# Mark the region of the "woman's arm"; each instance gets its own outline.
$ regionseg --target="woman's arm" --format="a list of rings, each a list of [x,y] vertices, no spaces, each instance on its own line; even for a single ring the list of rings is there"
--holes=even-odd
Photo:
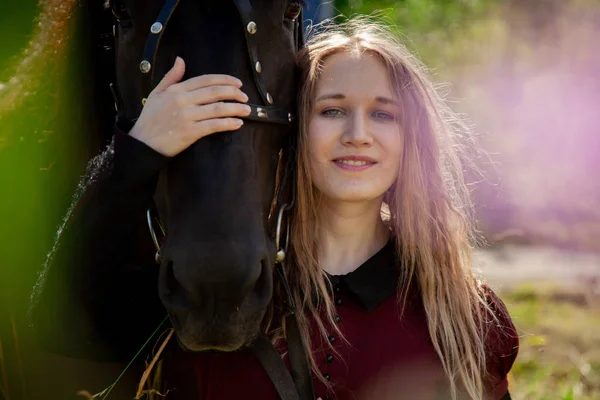
[[[153,247],[148,231],[144,232],[146,209],[151,207],[159,171],[166,165],[168,159],[137,140],[117,129],[111,145],[101,154],[89,162],[87,171],[80,183],[72,204],[57,234],[57,238],[40,275],[32,296],[31,318],[36,333],[43,345],[50,350],[73,356],[101,359],[127,358],[140,347],[146,337],[166,315],[156,294],[158,267],[153,261]]]

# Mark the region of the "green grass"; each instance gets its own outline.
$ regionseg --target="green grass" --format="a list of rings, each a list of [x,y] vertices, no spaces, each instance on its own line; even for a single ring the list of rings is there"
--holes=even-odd
[[[549,287],[522,286],[503,294],[503,298],[519,331],[520,337],[520,349],[518,358],[512,370],[511,383],[511,391],[515,400],[585,400],[600,399],[600,305],[588,296],[583,289],[560,289]]]

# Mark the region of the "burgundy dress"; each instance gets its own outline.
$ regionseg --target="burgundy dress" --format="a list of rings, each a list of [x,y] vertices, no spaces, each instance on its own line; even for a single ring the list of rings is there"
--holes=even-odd
[[[334,289],[337,324],[345,336],[346,342],[332,331],[327,340],[333,344],[334,351],[320,335],[313,334],[313,353],[320,370],[329,384],[329,389],[318,379],[313,378],[316,396],[324,399],[351,400],[357,399],[432,400],[451,398],[441,364],[430,340],[423,305],[415,291],[410,292],[403,316],[400,318],[397,300],[398,265],[395,260],[393,247],[391,242],[356,270],[346,275],[331,277]],[[243,399],[277,400],[278,396],[268,377],[249,350],[226,354],[220,353],[192,355],[189,360],[197,378],[198,399],[205,400]],[[489,288],[485,287],[488,302],[496,312],[503,326],[491,326],[487,340],[488,377],[485,381],[485,400],[501,400],[508,392],[507,375],[517,355],[518,349],[517,334],[503,303]],[[286,361],[285,346],[281,350]]]

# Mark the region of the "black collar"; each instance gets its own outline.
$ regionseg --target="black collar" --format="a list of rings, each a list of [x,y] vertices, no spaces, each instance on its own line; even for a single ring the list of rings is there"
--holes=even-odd
[[[344,275],[328,275],[334,289],[334,293],[339,290],[347,292],[365,308],[369,312],[386,300],[397,293],[398,284],[400,275],[399,264],[395,251],[394,240],[390,239],[386,245],[354,271]]]

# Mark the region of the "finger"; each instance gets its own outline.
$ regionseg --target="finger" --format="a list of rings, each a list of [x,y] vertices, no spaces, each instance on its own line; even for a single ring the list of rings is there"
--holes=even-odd
[[[193,77],[182,82],[177,85],[177,90],[186,91],[193,91],[202,88],[212,86],[220,85],[233,86],[237,88],[241,88],[242,84],[241,80],[230,75],[220,74],[207,74]]]
[[[176,57],[173,67],[169,70],[152,92],[153,93],[159,93],[164,91],[171,86],[181,81],[185,73],[185,64],[184,60],[180,57]]]
[[[196,140],[217,132],[231,131],[239,129],[243,124],[243,120],[236,118],[217,118],[215,119],[204,120],[194,123],[193,126],[194,130],[197,134]]]
[[[240,117],[245,117],[251,114],[251,109],[248,105],[237,103],[231,103],[217,102],[198,107],[194,107],[186,109],[183,116],[187,121],[192,121],[197,122],[217,118]]]
[[[222,85],[218,86],[211,86],[202,88],[188,93],[190,99],[185,99],[193,104],[201,105],[213,103],[227,100],[245,103],[248,101],[248,96],[238,88],[231,86],[225,86]]]

